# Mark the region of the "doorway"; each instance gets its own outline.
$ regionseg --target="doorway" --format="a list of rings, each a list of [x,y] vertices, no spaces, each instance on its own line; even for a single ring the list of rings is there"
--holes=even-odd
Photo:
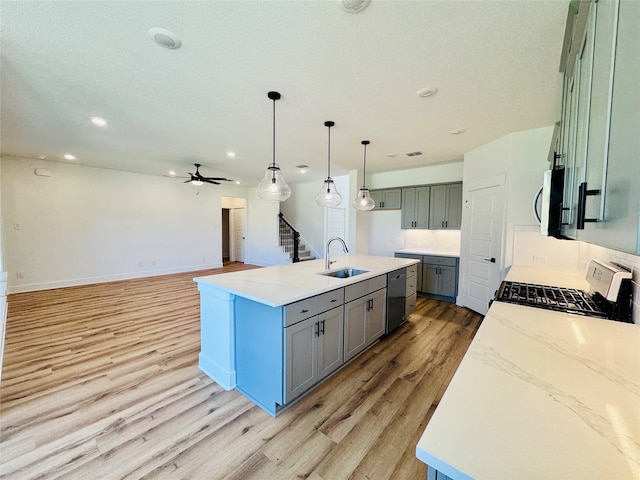
[[[240,262],[244,263],[245,259],[246,229],[246,199],[237,197],[222,197],[221,201],[222,205],[222,222],[221,235],[222,255],[223,261]]]
[[[461,276],[463,291],[459,303],[483,315],[487,313],[489,304],[500,284],[501,277],[504,205],[504,176],[499,176],[494,178],[473,182],[465,193],[466,198],[463,211],[464,219],[461,241]]]

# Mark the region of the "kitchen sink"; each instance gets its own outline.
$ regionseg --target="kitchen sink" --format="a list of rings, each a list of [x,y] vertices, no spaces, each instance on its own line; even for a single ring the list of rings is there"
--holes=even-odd
[[[337,278],[348,278],[369,272],[369,270],[358,269],[351,267],[347,267],[338,270],[322,272],[319,273],[320,275],[329,276]]]

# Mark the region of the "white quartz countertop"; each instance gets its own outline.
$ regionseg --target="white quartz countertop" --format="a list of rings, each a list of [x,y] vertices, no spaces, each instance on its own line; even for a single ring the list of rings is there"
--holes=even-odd
[[[416,453],[420,460],[454,479],[530,479],[551,478],[574,479],[598,478],[619,480],[640,478],[640,328],[635,325],[503,303],[494,301],[417,446]],[[584,288],[582,273],[523,267],[514,267],[507,277],[512,280],[578,288]]]
[[[338,270],[347,267],[353,267],[369,271],[353,277],[344,279],[321,275],[325,270],[325,263],[324,259],[216,275],[194,278],[201,288],[212,287],[268,305],[276,307],[285,305],[367,279],[418,263],[418,260],[353,254],[332,257],[336,262],[331,265],[330,271]]]
[[[453,249],[449,247],[441,247],[434,246],[430,247],[414,247],[398,250],[394,253],[399,253],[421,255],[448,256],[451,257],[460,257],[460,253],[459,249]]]

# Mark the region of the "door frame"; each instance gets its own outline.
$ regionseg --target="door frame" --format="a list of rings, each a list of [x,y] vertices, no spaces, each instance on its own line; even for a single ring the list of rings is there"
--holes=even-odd
[[[463,204],[461,234],[460,270],[458,295],[456,301],[459,306],[468,306],[469,302],[468,291],[470,253],[470,241],[471,227],[469,205],[470,192],[495,187],[500,188],[499,192],[502,199],[502,205],[498,208],[502,215],[501,222],[501,228],[497,234],[499,238],[492,239],[496,248],[494,252],[500,280],[504,278],[504,258],[506,238],[506,230],[505,226],[506,216],[506,202],[504,201],[506,192],[506,182],[507,180],[506,173],[471,182],[463,183]],[[477,312],[484,315],[486,312]]]

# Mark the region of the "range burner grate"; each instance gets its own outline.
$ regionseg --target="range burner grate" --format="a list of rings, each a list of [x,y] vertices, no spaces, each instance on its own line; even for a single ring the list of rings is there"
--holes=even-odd
[[[510,303],[535,307],[552,310],[581,314],[606,318],[607,314],[588,294],[580,290],[567,288],[504,281],[497,293],[495,300]]]

